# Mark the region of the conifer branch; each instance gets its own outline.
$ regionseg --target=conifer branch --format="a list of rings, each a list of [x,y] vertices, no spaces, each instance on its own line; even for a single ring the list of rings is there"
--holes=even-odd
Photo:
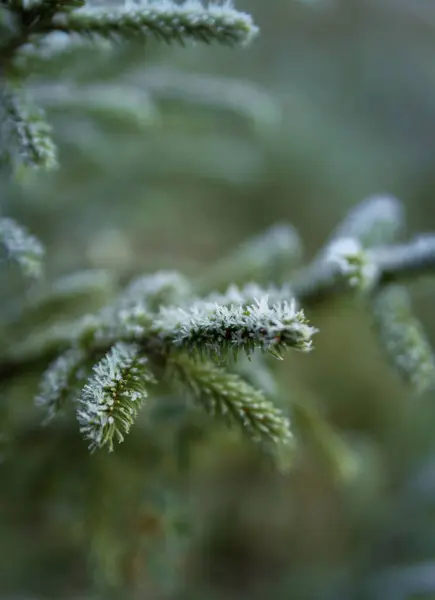
[[[278,408],[265,398],[261,392],[252,387],[238,376],[227,372],[212,362],[192,359],[184,354],[173,356],[171,363],[175,376],[182,382],[197,401],[211,415],[222,419],[229,425],[238,427],[257,443],[267,441],[276,444],[288,443],[291,438],[290,426],[289,421]]]
[[[80,394],[80,390],[84,383],[84,365],[86,361],[86,354],[81,350],[77,348],[71,348],[61,355],[51,363],[45,372],[42,377],[38,394],[35,399],[35,404],[46,412],[45,424],[53,419],[71,399]]]
[[[193,105],[199,109],[206,107],[214,111],[232,113],[249,120],[259,129],[272,128],[280,122],[280,109],[276,101],[264,90],[248,82],[226,78],[186,72],[173,69],[149,68],[144,73],[134,71],[131,75],[132,83],[143,82],[142,87],[157,102],[176,102],[186,105]]]
[[[288,347],[306,351],[311,349],[311,337],[317,330],[308,324],[302,312],[296,309],[296,302],[279,301],[269,306],[263,290],[253,285],[253,290],[261,293],[262,301],[255,298],[253,303],[248,294],[240,305],[235,301],[239,292],[235,287],[229,296],[212,295],[204,300],[195,299],[190,303],[186,301],[181,307],[161,307],[157,313],[150,312],[146,301],[135,300],[130,303],[121,297],[94,315],[87,315],[79,320],[55,325],[38,334],[13,344],[5,350],[0,358],[0,376],[11,376],[16,369],[40,360],[51,360],[74,344],[89,352],[106,351],[118,341],[138,343],[150,354],[165,355],[173,349],[184,349],[208,355],[223,357],[227,354],[237,357],[238,353],[242,352],[249,356],[256,348],[267,351],[279,359],[282,351]],[[287,287],[277,292],[287,293]],[[215,300],[224,302],[219,304]]]
[[[71,11],[84,6],[85,4],[85,0],[15,0],[11,6],[16,10],[18,7],[26,13],[34,12],[35,16],[46,15],[47,13],[52,14]]]
[[[358,240],[353,238],[338,238],[337,240],[330,243],[327,248],[323,260],[323,268],[327,269],[331,265],[338,267],[338,271],[340,278],[348,282],[351,287],[361,290],[368,290],[372,289],[378,278],[378,269],[375,263],[363,248]]]
[[[140,303],[144,303],[151,311],[158,311],[161,306],[179,304],[190,298],[191,288],[189,283],[186,278],[179,273],[174,271],[160,271],[155,274],[140,276],[132,280],[119,297],[117,301],[117,305],[128,306],[134,306]]]
[[[373,276],[371,289],[372,293],[388,284],[395,283],[402,283],[412,280],[420,276],[435,274],[435,235],[429,234],[407,243],[367,249],[359,259],[365,267]],[[313,304],[329,299],[345,291],[348,280],[348,272],[343,273],[343,266],[339,260],[325,261],[317,260],[299,273],[291,283],[293,292],[302,305]]]
[[[28,232],[25,228],[9,218],[0,218],[0,243],[5,249],[9,259],[16,261],[27,276],[36,277],[40,275],[42,268],[42,261],[44,254],[44,249],[39,240]]]
[[[249,283],[242,286],[231,284],[224,293],[212,292],[203,298],[195,298],[189,299],[187,306],[193,309],[201,310],[205,305],[216,304],[229,307],[234,306],[246,306],[254,304],[260,298],[267,297],[270,305],[279,304],[293,298],[294,304],[296,308],[296,299],[294,299],[291,287],[286,284],[279,287],[272,285],[264,287],[256,283]],[[181,308],[186,308],[183,304]]]
[[[377,264],[380,274],[380,285],[385,284],[405,282],[420,276],[430,275],[435,272],[435,234],[421,235],[407,243],[380,248],[373,251],[373,259]]]
[[[31,74],[55,75],[60,66],[79,63],[92,54],[96,56],[100,54],[107,56],[111,51],[113,55],[116,49],[110,41],[105,39],[93,40],[70,36],[62,32],[52,32],[45,36],[28,40],[16,49],[9,63],[9,71],[18,78],[24,79]]]
[[[217,264],[200,282],[201,287],[208,288],[218,288],[230,281],[240,284],[254,281],[258,284],[265,283],[269,285],[272,281],[276,284],[283,281],[300,261],[302,256],[302,244],[299,234],[291,224],[283,223],[274,225],[261,234],[249,239]]]
[[[127,90],[113,85],[102,85],[80,86],[63,82],[62,84],[48,84],[34,89],[34,95],[43,106],[54,111],[68,111],[88,114],[98,119],[105,118],[116,119],[141,128],[148,127],[159,120],[157,109],[148,94],[133,88]]]
[[[343,238],[350,238],[358,240],[362,246],[366,248],[388,244],[394,242],[403,230],[405,218],[403,206],[394,196],[377,195],[368,197],[353,208],[335,230],[331,237],[331,242]]]
[[[205,304],[200,310],[197,306],[190,310],[163,308],[153,328],[166,342],[195,353],[221,357],[228,353],[236,357],[241,350],[249,355],[257,348],[269,352],[277,358],[281,358],[281,352],[288,347],[307,352],[313,347],[311,337],[316,331],[313,327],[309,326],[302,311],[297,311],[294,303],[285,302],[269,307],[267,298],[263,297],[254,304],[246,307],[228,307],[216,304]]]
[[[28,300],[29,310],[39,310],[46,307],[51,307],[58,304],[63,305],[78,301],[83,298],[89,299],[89,297],[95,294],[100,294],[109,297],[114,290],[114,279],[108,271],[100,269],[88,269],[71,273],[63,276],[55,280],[47,289],[35,291],[29,295]]]
[[[0,151],[0,166],[5,165],[10,166],[14,170],[29,167],[35,169],[52,169],[57,167],[57,151],[51,137],[51,128],[45,120],[43,111],[32,105],[25,99],[21,90],[15,89],[0,80],[0,133],[2,141]]]
[[[366,292],[383,283],[383,264],[378,264],[379,260],[377,249],[395,241],[404,228],[404,211],[400,202],[394,196],[370,196],[360,203],[349,212],[333,233],[323,249],[315,259],[297,275],[293,282],[294,292],[302,303],[315,303],[344,292],[350,287],[357,288]]]
[[[133,3],[111,9],[97,7],[84,9],[66,14],[56,14],[47,30],[54,30],[86,36],[107,38],[112,40],[121,39],[131,40],[135,38],[146,40],[151,36],[169,43],[176,42],[184,44],[186,40],[191,39],[209,44],[215,42],[227,45],[246,44],[256,35],[258,30],[249,15],[235,10],[229,3],[221,4],[211,3],[206,7],[196,0],[188,0],[180,5],[168,0],[157,3],[149,2],[138,4]]]
[[[397,370],[405,382],[409,384],[419,393],[435,386],[435,358],[422,326],[418,320],[414,317],[408,292],[402,287],[394,285],[384,287],[373,299],[373,306],[374,322],[383,346],[390,362]]]
[[[148,394],[146,386],[150,383],[155,383],[155,379],[149,368],[147,358],[142,355],[138,346],[119,342],[113,346],[103,359],[93,367],[94,372],[83,389],[77,414],[81,432],[90,443],[89,447],[91,451],[108,445],[109,451],[113,451],[114,442],[122,442],[132,426],[141,406]]]

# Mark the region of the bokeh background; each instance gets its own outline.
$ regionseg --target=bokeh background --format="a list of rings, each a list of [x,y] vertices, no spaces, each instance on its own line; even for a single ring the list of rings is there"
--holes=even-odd
[[[408,235],[435,230],[435,4],[429,0],[239,0],[236,7],[251,12],[262,33],[249,48],[169,47],[153,42],[143,48],[104,58],[87,50],[34,74],[33,89],[45,102],[60,149],[61,169],[53,175],[40,175],[20,185],[4,186],[3,211],[25,223],[47,246],[47,281],[82,268],[114,273],[117,280],[160,269],[179,270],[193,279],[208,271],[246,239],[277,223],[292,223],[303,238],[305,262],[312,258],[347,211],[370,194],[393,194],[406,206]],[[435,406],[433,392],[416,398],[388,365],[371,326],[371,315],[356,301],[327,302],[306,312],[319,331],[314,352],[303,356],[292,353],[274,367],[273,393],[290,411],[294,402],[314,407],[331,428],[338,451],[358,464],[357,475],[350,481],[337,478],[322,448],[301,440],[293,468],[285,474],[271,470],[248,445],[199,414],[179,412],[172,396],[152,423],[141,422],[114,455],[89,455],[73,420],[65,419],[44,430],[31,399],[37,371],[6,382],[0,408],[5,452],[0,467],[0,595],[5,598],[98,598],[304,600],[427,600],[435,598]],[[132,101],[131,88],[142,97],[142,123],[93,113],[62,91],[68,83],[83,89],[95,82],[118,87],[126,102]],[[435,283],[429,279],[411,285],[414,308],[435,344]],[[1,294],[5,312],[26,289],[9,273]],[[110,276],[102,276],[102,297],[84,297],[75,311],[89,310],[111,292]],[[198,102],[191,90],[200,88]]]

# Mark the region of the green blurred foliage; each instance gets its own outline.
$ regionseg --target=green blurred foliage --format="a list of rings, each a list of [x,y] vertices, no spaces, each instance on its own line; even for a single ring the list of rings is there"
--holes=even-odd
[[[74,420],[66,419],[43,429],[31,398],[38,372],[9,382],[0,402],[0,422],[5,438],[5,460],[0,465],[0,595],[5,598],[85,598],[214,599],[401,600],[433,597],[435,586],[435,406],[432,394],[414,399],[388,366],[371,329],[371,318],[352,300],[324,304],[307,312],[319,331],[313,354],[290,355],[275,368],[278,401],[286,406],[316,406],[357,465],[351,481],[337,479],[316,444],[301,443],[291,472],[275,472],[240,440],[171,397],[144,415],[125,443],[113,455],[89,455]],[[83,268],[112,270],[119,279],[159,269],[178,269],[195,278],[247,238],[279,222],[291,222],[302,236],[307,259],[314,255],[349,208],[369,194],[385,192],[397,195],[405,204],[411,234],[435,229],[435,136],[435,6],[422,0],[324,0],[310,1],[247,0],[237,5],[253,14],[262,34],[250,49],[168,48],[153,44],[113,61],[88,54],[69,68],[83,83],[132,81],[146,89],[146,68],[169,68],[248,81],[266,89],[278,111],[278,121],[257,122],[177,100],[159,104],[159,114],[140,126],[113,119],[97,120],[77,111],[48,109],[60,150],[61,170],[11,187],[4,196],[3,211],[23,222],[47,244],[47,279]],[[430,339],[435,343],[434,284],[429,280],[413,285],[411,292]],[[9,272],[2,276],[2,302],[7,312],[9,292],[31,293]]]

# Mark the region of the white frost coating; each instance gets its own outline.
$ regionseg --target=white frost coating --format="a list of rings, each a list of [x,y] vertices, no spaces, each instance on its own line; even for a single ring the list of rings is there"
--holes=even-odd
[[[352,287],[363,289],[369,289],[377,280],[379,274],[375,263],[369,258],[361,244],[358,240],[351,238],[339,238],[331,243],[325,250],[324,259],[326,263],[334,263],[338,266],[340,273],[346,277]]]
[[[0,218],[0,244],[4,246],[10,258],[16,261],[27,275],[36,276],[40,274],[42,259],[44,255],[44,249],[38,239],[32,235],[23,227],[19,225],[13,220],[9,218]]]
[[[395,240],[403,228],[405,218],[403,206],[395,197],[387,195],[374,195],[367,198],[350,211],[346,217],[333,234],[333,239],[344,238],[355,238],[365,247],[387,244]]]
[[[147,382],[153,381],[153,377],[146,369],[147,358],[139,355],[139,346],[118,342],[93,369],[93,375],[83,389],[77,416],[83,436],[90,441],[89,449],[94,450],[107,444],[112,452],[114,437],[119,442],[123,442],[124,434],[128,433],[147,393],[145,386]]]
[[[168,41],[179,41],[185,37],[205,41],[214,40],[221,43],[248,43],[257,34],[258,28],[254,25],[250,15],[235,10],[229,1],[221,4],[211,3],[207,6],[195,0],[189,0],[180,4],[164,0],[160,3],[146,2],[137,3],[129,2],[122,6],[110,10],[96,6],[83,8],[68,14],[58,13],[53,20],[56,26],[75,33],[100,35],[105,37],[131,35],[133,30],[144,36],[157,35]]]
[[[267,296],[271,304],[282,302],[291,299],[291,301],[296,307],[296,299],[293,298],[293,294],[289,285],[283,285],[282,287],[270,286],[265,288],[255,283],[249,283],[240,288],[232,283],[225,293],[213,292],[204,298],[195,300],[189,303],[189,309],[193,306],[200,308],[205,304],[234,305],[248,305],[253,304],[260,297]]]
[[[151,301],[161,297],[166,300],[172,301],[176,298],[183,298],[187,296],[190,290],[189,282],[179,273],[171,271],[160,271],[154,274],[142,276],[135,279],[130,283],[121,295],[119,302],[127,304]]]
[[[67,351],[52,362],[44,374],[41,381],[39,393],[35,399],[36,406],[43,408],[46,412],[46,417],[45,424],[53,419],[61,408],[61,404],[69,390],[74,386],[74,381],[78,379],[80,375],[79,369],[85,359],[85,355],[81,350],[73,348]]]
[[[311,336],[317,331],[307,324],[303,312],[297,310],[295,301],[277,303],[269,307],[268,298],[264,296],[249,306],[227,306],[214,303],[204,303],[188,309],[174,308],[162,308],[159,316],[153,326],[154,331],[178,346],[200,350],[205,348],[219,355],[226,348],[235,352],[239,349],[243,349],[249,354],[256,348],[278,353],[281,348],[292,347],[302,351],[310,351],[312,346]]]

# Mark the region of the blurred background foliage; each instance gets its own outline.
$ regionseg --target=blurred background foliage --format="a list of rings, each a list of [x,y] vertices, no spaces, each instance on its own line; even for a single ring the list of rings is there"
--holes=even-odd
[[[160,269],[177,269],[196,279],[246,239],[277,223],[290,222],[302,236],[307,261],[319,250],[339,220],[361,199],[376,192],[394,194],[405,203],[410,234],[435,230],[435,4],[427,0],[320,0],[314,1],[240,0],[236,7],[252,13],[262,32],[251,48],[240,50],[198,46],[183,49],[154,44],[102,56],[88,49],[50,64],[55,84],[44,85],[45,65],[34,65],[33,92],[46,105],[60,149],[61,170],[2,188],[2,211],[26,224],[47,245],[47,281],[80,269],[96,269],[95,294],[85,295],[76,311],[91,310],[112,292],[113,281]],[[43,430],[31,399],[38,373],[32,372],[4,384],[0,408],[4,447],[0,473],[0,595],[5,598],[107,598],[192,599],[404,600],[435,598],[435,405],[432,393],[415,399],[388,366],[371,329],[371,318],[353,300],[333,301],[306,311],[319,330],[313,354],[290,354],[273,368],[277,381],[264,383],[284,406],[315,406],[333,428],[338,451],[349,452],[358,467],[351,481],[336,477],[321,446],[300,442],[292,470],[285,473],[275,472],[238,438],[201,415],[183,410],[178,398],[168,397],[134,427],[131,436],[112,454],[89,454],[73,420],[64,419]],[[435,344],[434,282],[426,279],[412,285],[413,300],[430,338]],[[130,115],[89,111],[88,87],[98,85],[103,96],[114,98],[104,86],[114,87],[133,108]],[[2,277],[2,304],[6,312],[22,294],[33,294],[8,270]],[[83,105],[67,91],[70,84],[83,91]]]

